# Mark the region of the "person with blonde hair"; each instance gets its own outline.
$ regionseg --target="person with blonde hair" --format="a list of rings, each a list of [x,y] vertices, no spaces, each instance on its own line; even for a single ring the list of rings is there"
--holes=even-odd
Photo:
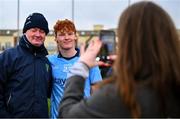
[[[102,43],[98,40],[93,41],[78,61],[72,68],[69,75],[70,77],[67,82],[63,99],[62,99],[59,113],[61,117],[129,117],[139,118],[142,117],[166,117],[170,118],[175,117],[180,117],[180,48],[179,41],[176,29],[170,17],[164,9],[152,2],[148,1],[142,1],[133,4],[126,9],[121,15],[117,31],[118,39],[117,43],[118,47],[116,53],[117,57],[113,65],[113,72],[112,77],[102,83],[101,88],[88,99],[83,99],[83,92],[85,79],[88,75],[89,69],[98,64],[95,60]]]

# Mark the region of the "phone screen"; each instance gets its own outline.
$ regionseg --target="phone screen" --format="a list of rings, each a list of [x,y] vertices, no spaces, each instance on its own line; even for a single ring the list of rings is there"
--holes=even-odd
[[[99,38],[102,42],[102,44],[103,42],[102,47],[99,53],[99,56],[104,57],[114,54],[115,54],[115,32],[110,30],[101,30],[100,33]]]
[[[115,43],[116,36],[114,31],[110,30],[101,30],[99,34],[99,38],[102,42],[102,46],[99,53],[97,59],[98,57],[98,61],[102,61],[109,64],[113,64],[113,61],[108,58],[109,55],[111,55],[115,54],[116,42]],[[111,75],[110,70],[111,72],[111,67],[107,67],[102,66],[98,67],[100,68],[102,77],[105,78],[109,77]]]

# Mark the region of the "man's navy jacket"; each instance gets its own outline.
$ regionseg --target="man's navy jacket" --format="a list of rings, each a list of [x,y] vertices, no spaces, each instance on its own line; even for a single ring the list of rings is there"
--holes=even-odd
[[[47,58],[46,59],[47,51],[43,45],[39,47],[36,47],[30,44],[27,39],[25,35],[23,35],[20,40],[20,41],[19,45],[14,48],[9,49],[0,54],[0,117],[48,117],[48,108],[47,99],[50,87],[49,86],[51,79],[51,67],[49,62]]]

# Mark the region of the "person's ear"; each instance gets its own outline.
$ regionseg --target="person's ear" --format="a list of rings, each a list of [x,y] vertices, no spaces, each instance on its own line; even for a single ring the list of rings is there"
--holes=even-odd
[[[77,43],[78,38],[77,34],[76,36],[75,34],[75,40]]]
[[[57,42],[57,37],[55,37],[54,41]]]

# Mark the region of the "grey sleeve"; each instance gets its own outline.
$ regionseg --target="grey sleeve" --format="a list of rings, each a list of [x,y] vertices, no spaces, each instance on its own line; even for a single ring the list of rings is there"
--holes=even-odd
[[[62,117],[71,117],[71,115],[70,114],[76,110],[73,109],[78,109],[77,106],[80,107],[78,106],[80,101],[83,100],[84,92],[84,87],[85,79],[82,78],[84,77],[78,76],[71,76],[67,81],[65,87],[64,95],[61,101],[60,105],[59,116]]]
[[[109,102],[107,95],[107,93],[103,91],[96,94],[89,98],[85,99],[84,98],[84,92],[85,82],[87,77],[89,73],[89,68],[85,64],[81,62],[77,62],[72,68],[70,71],[69,76],[69,77],[66,82],[64,94],[62,99],[60,103],[59,113],[59,117],[68,118],[77,118],[84,117],[82,118],[90,117],[88,118],[95,117],[107,117],[108,115],[108,112],[111,106],[112,105],[107,103]],[[103,107],[108,104],[109,106],[108,109]],[[110,118],[111,116],[111,115],[109,116]]]
[[[85,80],[89,75],[89,68],[86,64],[81,61],[77,61],[79,62],[76,62],[72,68],[71,68],[69,73],[68,74],[68,78],[72,76],[77,75],[83,77]]]

